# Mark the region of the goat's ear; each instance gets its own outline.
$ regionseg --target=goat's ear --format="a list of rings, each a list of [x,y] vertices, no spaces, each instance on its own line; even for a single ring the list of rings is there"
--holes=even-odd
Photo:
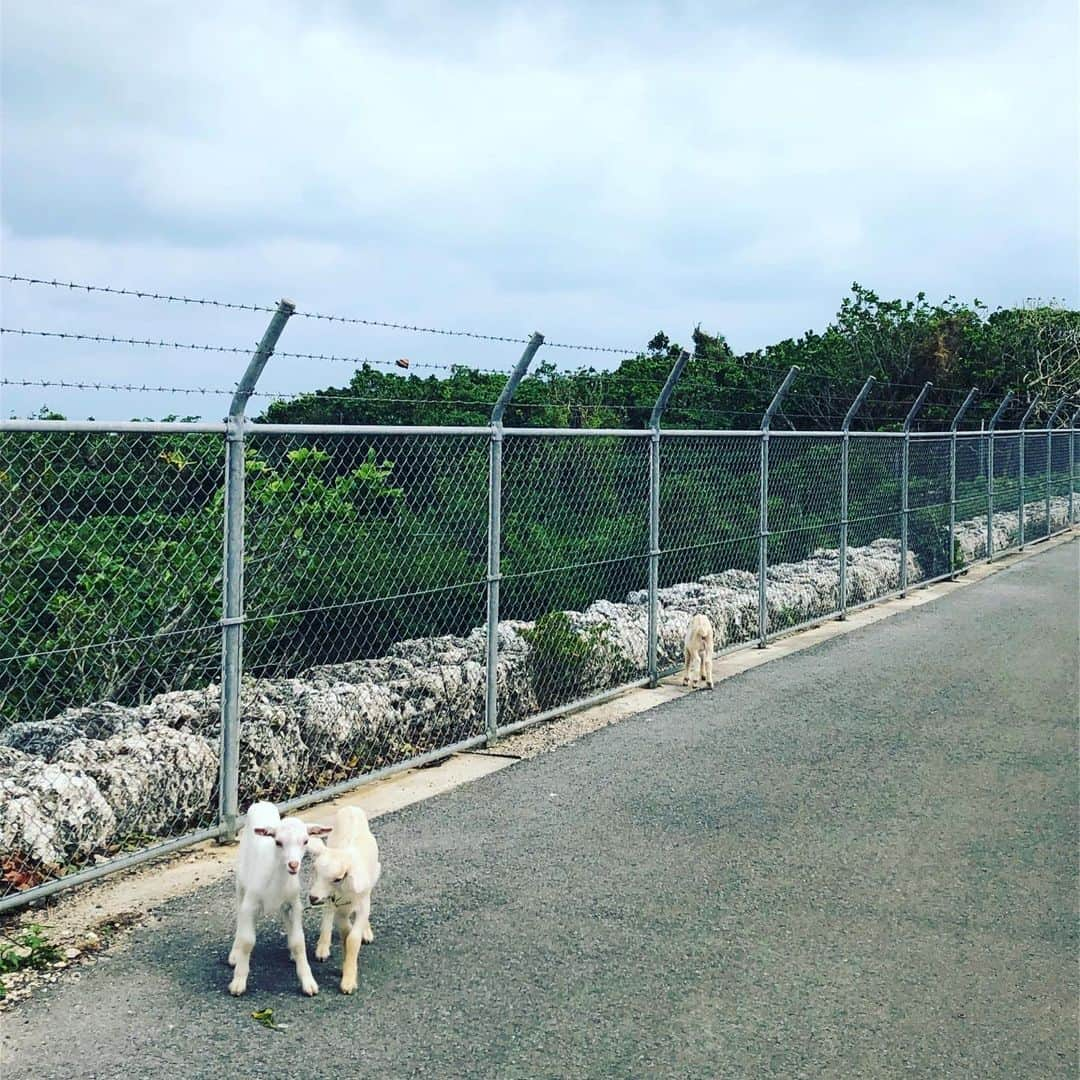
[[[356,868],[354,868],[349,871],[347,879],[350,888],[352,892],[358,894],[363,892],[368,886],[368,879],[366,874]]]
[[[333,826],[322,824],[307,824],[307,832],[309,837],[316,837],[329,834],[332,830]]]
[[[256,835],[273,838],[276,834],[276,827],[256,827],[252,830]]]

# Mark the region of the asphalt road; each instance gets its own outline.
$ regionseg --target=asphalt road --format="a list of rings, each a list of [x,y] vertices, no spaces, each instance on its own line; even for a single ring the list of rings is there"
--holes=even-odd
[[[835,1076],[1048,1077],[1077,1075],[1078,901],[1078,545],[1074,541],[1019,564],[976,586],[694,694],[375,823],[385,870],[371,913],[377,939],[362,951],[360,990],[351,998],[337,993],[340,953],[317,972],[323,991],[312,1001],[299,996],[280,932],[267,926],[254,956],[248,997],[228,996],[231,891],[221,885],[172,903],[125,948],[3,1018],[6,1080],[22,1077],[472,1077],[521,1078]],[[249,1013],[269,1006],[286,1031],[266,1030]],[[317,916],[308,912],[309,951],[313,951]]]

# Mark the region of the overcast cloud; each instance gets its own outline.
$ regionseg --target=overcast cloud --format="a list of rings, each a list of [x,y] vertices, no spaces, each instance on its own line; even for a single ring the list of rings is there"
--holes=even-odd
[[[683,341],[699,320],[742,350],[825,325],[854,279],[884,294],[977,297],[994,306],[1050,295],[1078,305],[1077,7],[1074,0],[1029,3],[597,3],[570,5],[289,2],[163,3],[8,3],[3,4],[3,272],[270,303],[284,294],[304,309],[519,335],[538,329],[555,339],[641,347],[658,328]],[[4,285],[3,325],[247,345],[262,331],[264,317]],[[4,338],[3,370],[7,378],[74,378],[231,387],[241,359]],[[516,349],[293,320],[281,348],[505,367]],[[71,416],[221,414],[223,399],[4,389],[3,413],[24,414],[45,402]],[[346,381],[348,367],[278,359],[262,380],[269,389],[292,391]],[[596,360],[588,354],[551,354],[562,363]]]

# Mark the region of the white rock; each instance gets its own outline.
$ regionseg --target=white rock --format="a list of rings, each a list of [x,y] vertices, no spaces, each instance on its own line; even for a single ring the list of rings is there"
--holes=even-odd
[[[212,821],[217,778],[221,688],[213,684],[201,689],[162,693],[143,706],[122,706],[107,702],[69,709],[51,720],[12,724],[0,737],[0,850],[50,866],[97,859],[109,845],[130,834],[173,835]],[[484,731],[486,629],[480,626],[461,637],[450,635],[397,642],[381,657],[311,668],[292,678],[244,679],[241,689],[240,796],[243,806],[260,797],[280,800]],[[502,725],[537,715],[542,709],[642,677],[647,663],[647,592],[637,589],[622,603],[599,599],[581,612],[566,612],[550,654],[537,649],[535,623],[506,620],[499,624],[496,693]],[[704,612],[715,625],[717,648],[753,640],[758,632],[758,581],[751,571],[731,569],[659,590],[659,659],[662,666],[681,664],[684,633],[692,613]],[[836,549],[819,549],[802,561],[770,565],[766,594],[771,629],[778,630],[833,613],[839,604],[839,558]],[[848,603],[854,605],[899,589],[899,541],[883,538],[848,551]],[[966,561],[985,555],[985,519],[958,522],[956,536]],[[995,546],[1005,548],[1019,533],[1016,511],[995,513]],[[1027,506],[1029,536],[1045,529],[1045,502]],[[1052,499],[1051,517],[1056,527],[1067,521],[1067,499]],[[908,580],[914,584],[924,576],[915,556],[908,552]],[[569,647],[571,660],[564,663],[558,650]]]
[[[114,813],[92,777],[75,765],[47,762],[39,758],[33,758],[6,769],[0,777],[0,851],[5,857],[53,868],[87,858],[107,843],[115,833],[116,823]]]

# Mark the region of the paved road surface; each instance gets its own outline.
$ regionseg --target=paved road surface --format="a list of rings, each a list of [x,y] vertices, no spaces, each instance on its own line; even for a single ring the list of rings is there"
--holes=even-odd
[[[317,969],[324,991],[312,1001],[300,997],[277,929],[265,932],[254,959],[250,995],[237,1001],[226,994],[231,895],[221,885],[168,905],[158,928],[138,931],[133,944],[5,1018],[6,1080],[22,1077],[493,1077],[497,1078],[843,1076],[1040,1077],[1077,1075],[1077,593],[1078,545],[1073,543],[1041,554],[969,589],[661,707],[549,754],[377,821],[385,871],[373,911],[376,941],[363,951],[360,991],[349,999],[336,992],[337,964]],[[250,1010],[269,1007],[288,1030],[271,1032],[252,1021]]]

